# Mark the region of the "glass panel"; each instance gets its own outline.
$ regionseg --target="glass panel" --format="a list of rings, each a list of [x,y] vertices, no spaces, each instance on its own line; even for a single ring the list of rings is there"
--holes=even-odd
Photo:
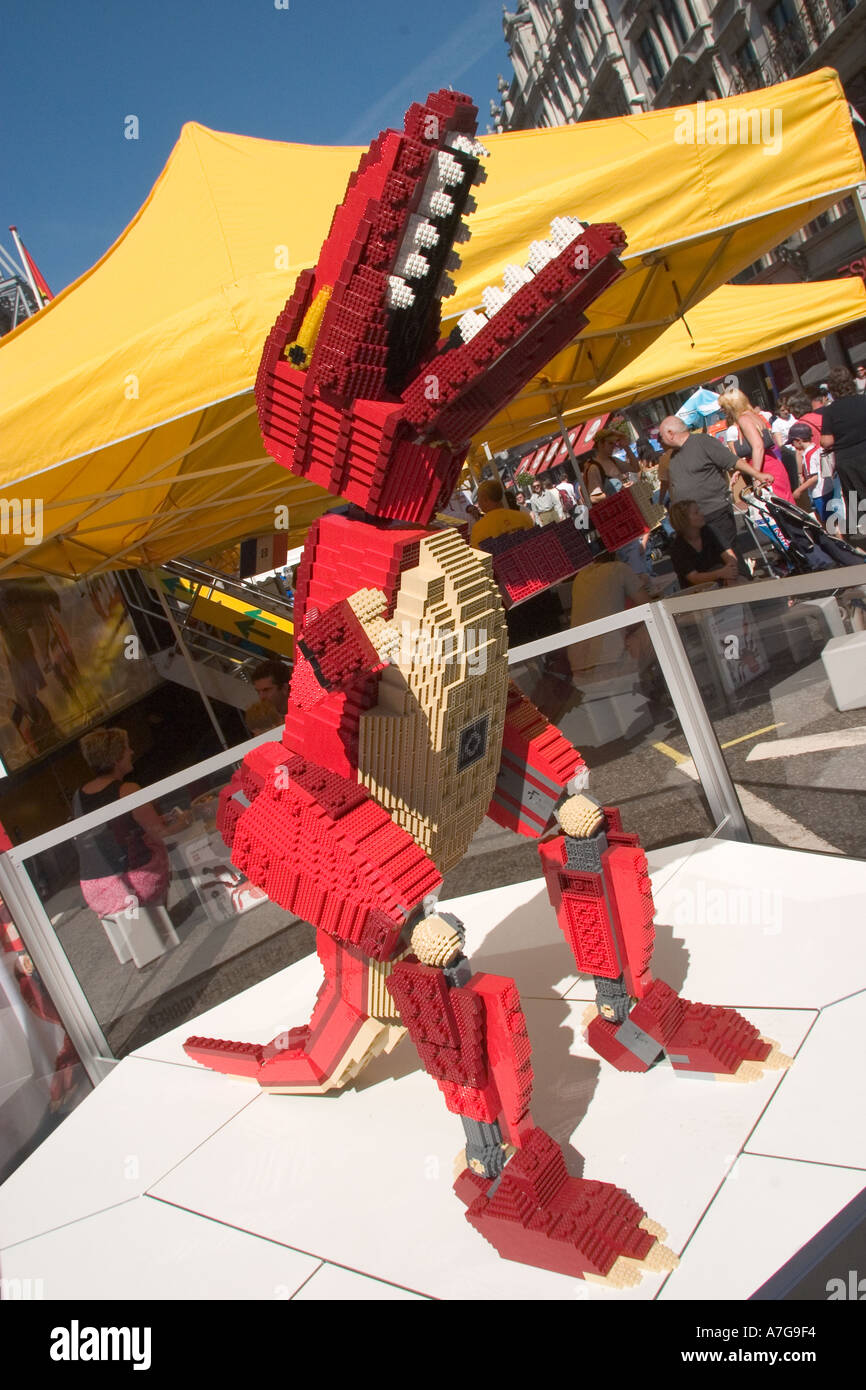
[[[665,682],[644,625],[639,621],[635,626],[562,647],[556,651],[510,666],[509,674],[519,688],[580,751],[591,773],[590,792],[605,804],[620,806],[625,829],[639,834],[645,850],[705,837],[713,832],[713,822]],[[486,820],[476,835],[466,859],[445,878],[443,898],[538,877],[540,873],[537,842],[518,836]]]
[[[28,954],[17,928],[0,900],[0,1184],[27,1158],[89,1091],[93,1088],[45,987]]]
[[[233,865],[215,824],[219,789],[232,777],[232,765],[195,780],[153,804],[165,818],[181,813],[164,839],[141,839],[129,814],[119,813],[95,831],[32,857],[24,863],[72,967],[115,1056],[120,1058],[162,1033],[261,980],[314,949],[314,930],[267,900]]]
[[[866,820],[863,797],[866,786],[866,589],[851,584],[835,591],[741,603],[676,616],[677,626],[754,839],[760,843],[866,858]]]

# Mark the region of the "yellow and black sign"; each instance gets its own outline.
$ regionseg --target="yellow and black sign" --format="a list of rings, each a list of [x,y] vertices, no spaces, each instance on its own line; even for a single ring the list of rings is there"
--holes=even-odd
[[[181,576],[157,571],[154,577],[168,594],[191,605],[190,616],[229,634],[237,636],[277,656],[294,657],[293,621],[218,589],[199,585]]]

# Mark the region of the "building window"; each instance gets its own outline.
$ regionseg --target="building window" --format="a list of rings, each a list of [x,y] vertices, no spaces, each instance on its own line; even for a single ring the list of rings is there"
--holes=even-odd
[[[658,53],[649,30],[644,30],[636,43],[649,76],[650,83],[654,91],[657,91],[663,80],[664,75]]]
[[[686,45],[688,38],[677,0],[661,0],[661,9],[669,28],[677,43],[682,47]]]
[[[676,56],[676,50],[672,51],[668,40],[668,35],[663,26],[660,25],[652,31],[656,42],[661,51],[665,63],[669,66],[673,61]]]
[[[747,90],[752,90],[762,85],[762,76],[759,63],[753,45],[749,39],[734,52],[734,64]]]
[[[768,11],[768,19],[774,30],[778,33],[783,32],[786,27],[796,23],[796,13],[791,0],[778,0]]]

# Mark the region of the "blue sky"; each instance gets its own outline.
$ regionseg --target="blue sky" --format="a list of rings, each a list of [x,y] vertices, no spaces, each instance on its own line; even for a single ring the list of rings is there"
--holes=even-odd
[[[498,72],[512,75],[502,31],[500,0],[288,0],[288,9],[276,9],[275,0],[3,0],[4,74],[0,86],[0,122],[5,168],[0,189],[0,243],[14,251],[7,227],[14,223],[55,293],[95,263],[139,209],[166,161],[184,122],[193,119],[213,128],[261,137],[314,144],[367,143],[381,128],[399,123],[405,107],[435,87],[451,85],[470,94],[479,106],[479,129],[485,130]],[[140,139],[124,139],[124,117],[138,116]]]

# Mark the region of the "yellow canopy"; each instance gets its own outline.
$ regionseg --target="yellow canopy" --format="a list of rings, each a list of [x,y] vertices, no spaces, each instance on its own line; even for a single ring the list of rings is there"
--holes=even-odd
[[[827,281],[774,285],[724,285],[661,333],[641,355],[616,374],[583,395],[579,408],[563,412],[564,422],[570,426],[593,415],[621,409],[664,394],[696,386],[734,366],[743,369],[778,356],[781,351],[794,351],[815,339],[866,316],[866,287],[858,276]],[[553,432],[560,426],[555,414],[544,419],[545,399],[556,399],[558,358],[547,367],[548,386],[535,382],[537,414],[520,425],[490,425],[484,435],[490,448],[514,446]],[[530,398],[530,387],[521,399]]]
[[[139,214],[95,267],[0,342],[0,488],[7,501],[41,501],[44,537],[0,534],[0,576],[36,570],[66,575],[156,562],[273,528],[275,505],[287,504],[291,545],[330,499],[264,458],[250,392],[265,335],[303,266],[313,264],[359,150],[289,145],[216,132],[187,124],[164,170]],[[580,347],[563,381],[580,383],[561,403],[571,410],[586,387],[619,371],[680,314],[866,178],[838,76],[826,69],[798,80],[713,104],[718,119],[712,128],[694,107],[652,112],[628,118],[489,137],[490,160],[451,312],[479,304],[482,286],[499,279],[507,262],[524,260],[529,241],[544,236],[553,215],[620,221],[628,234],[627,274],[593,306],[584,340],[605,339],[604,353]],[[519,430],[539,414],[532,385],[502,423]]]

